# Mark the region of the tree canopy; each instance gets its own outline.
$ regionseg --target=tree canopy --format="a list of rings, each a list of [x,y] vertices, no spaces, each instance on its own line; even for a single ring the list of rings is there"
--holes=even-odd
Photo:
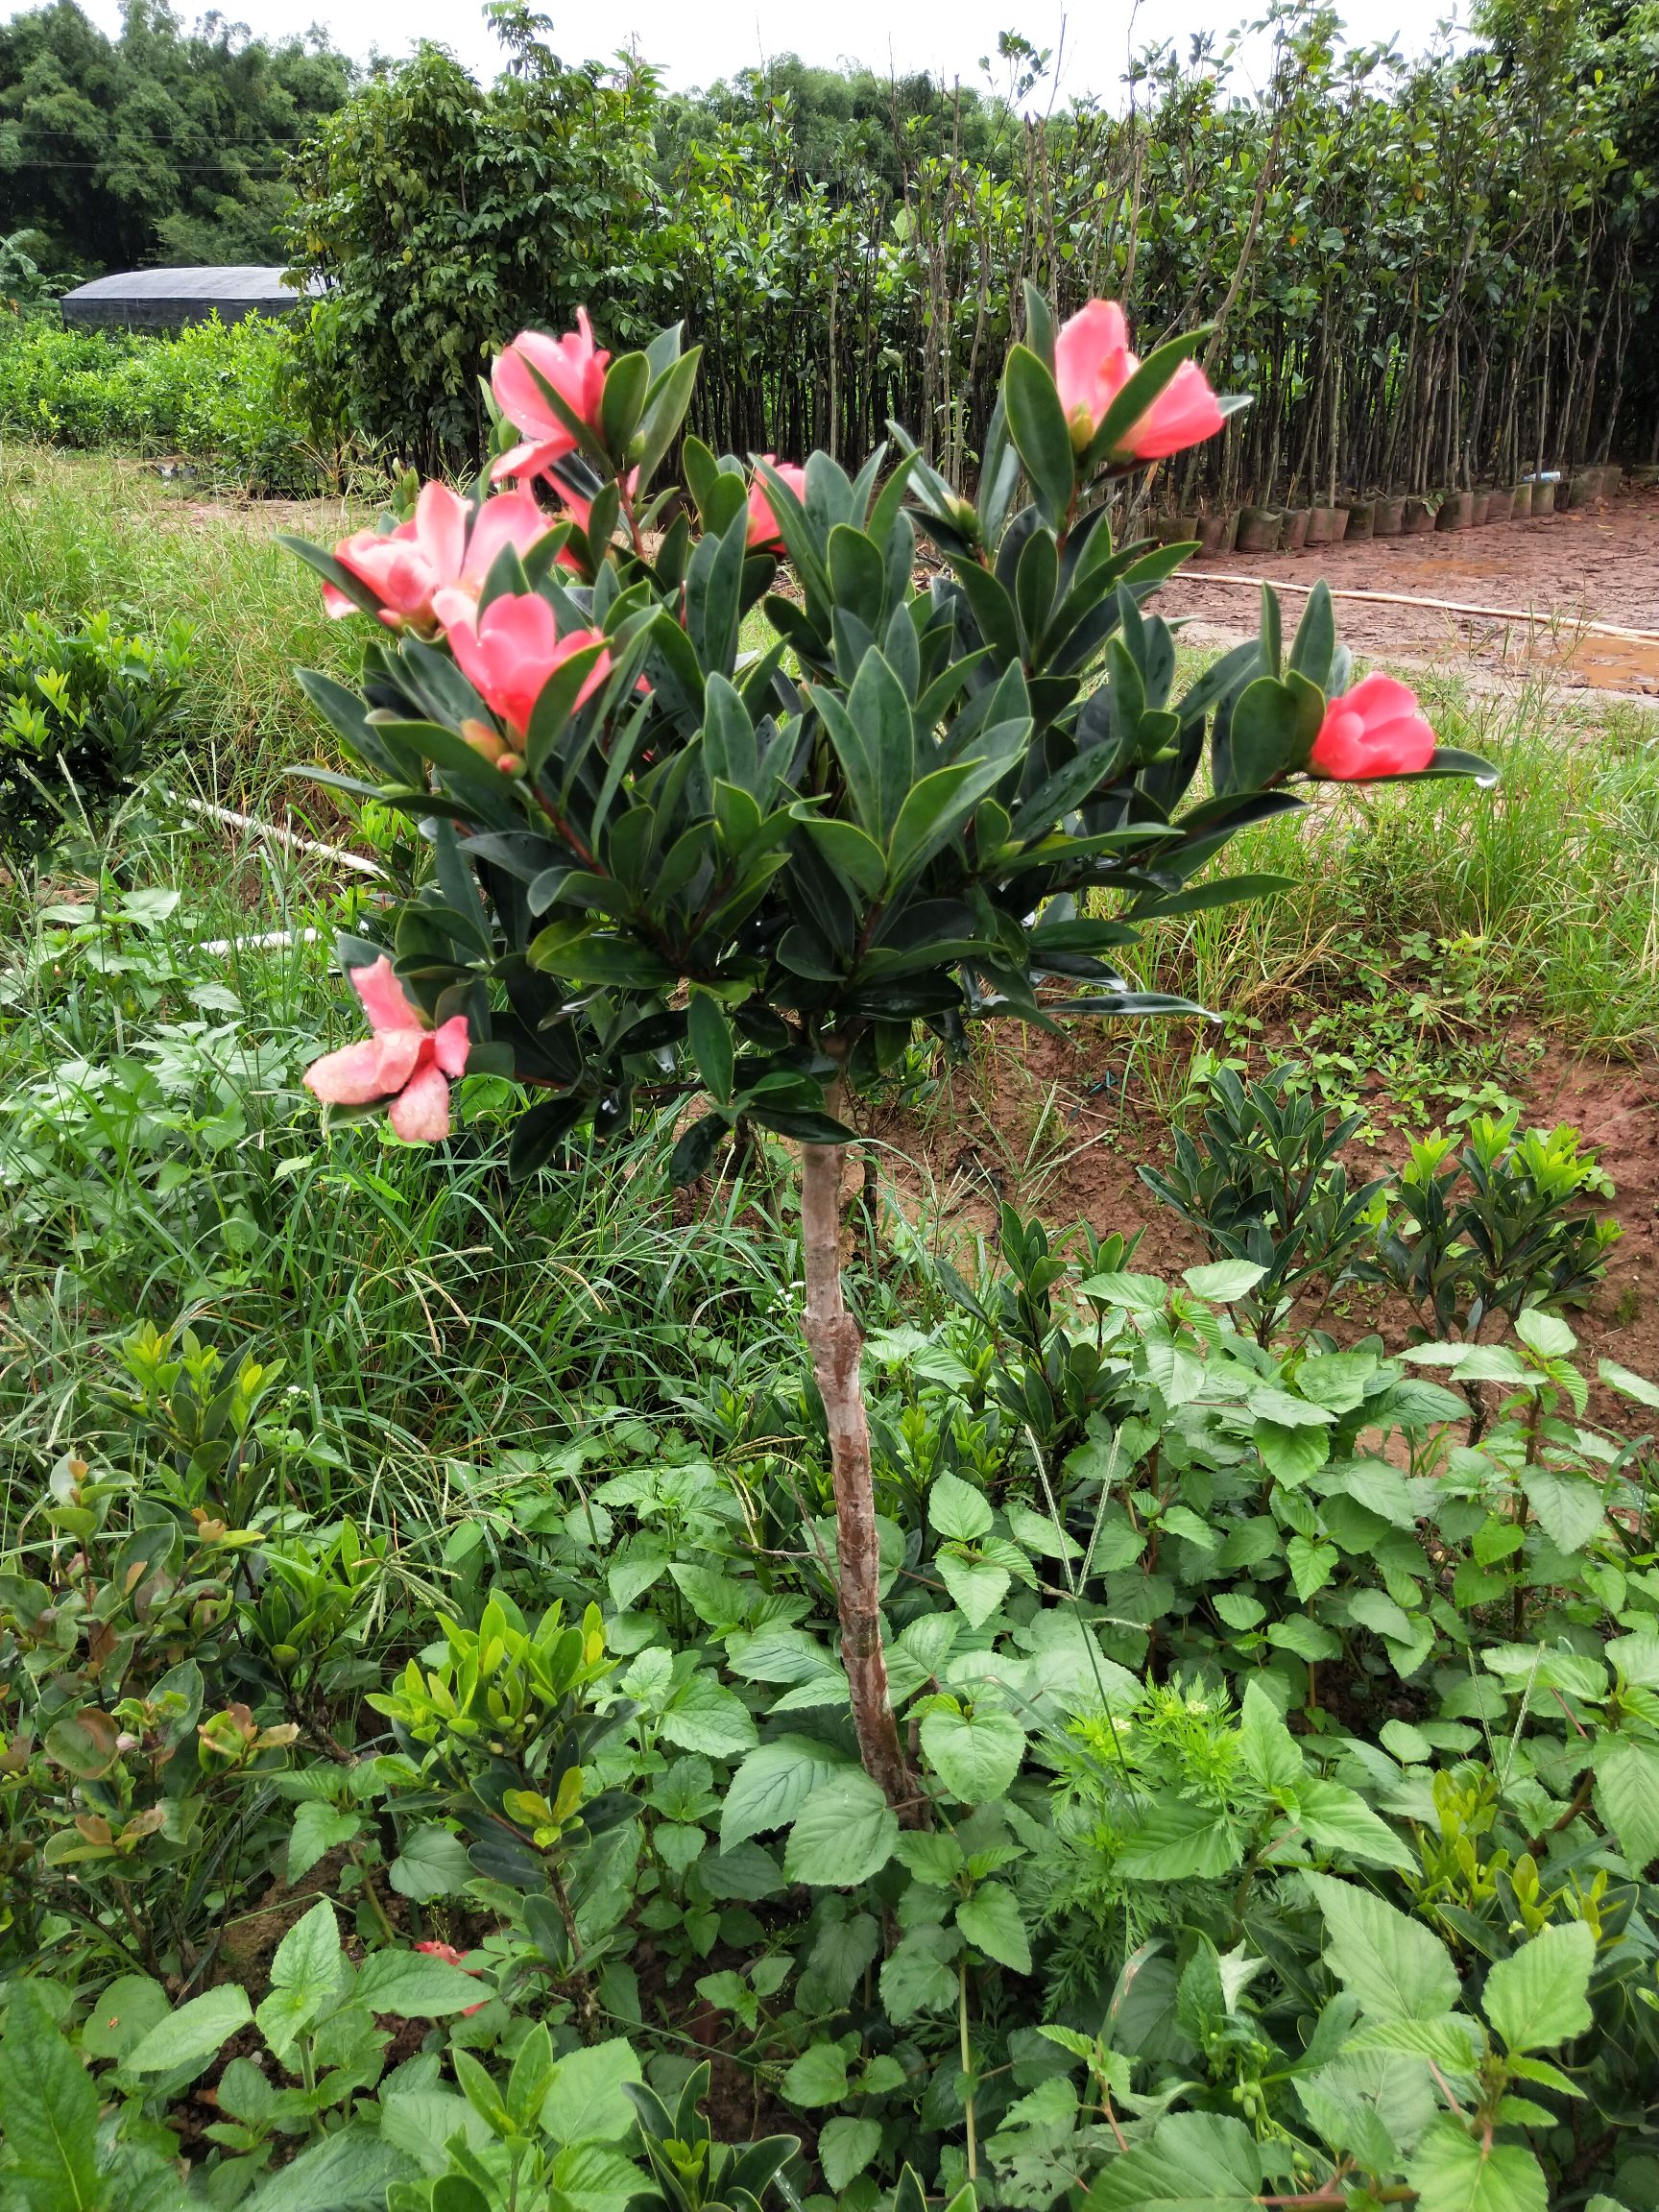
[[[110,39],[70,0],[51,0],[0,25],[0,230],[37,233],[29,245],[34,258],[60,273],[83,275],[143,262],[269,262],[281,257],[278,228],[287,195],[286,164],[302,136],[348,99],[359,72],[319,31],[275,43],[255,36],[213,12],[188,30],[163,0],[127,0],[121,33]]]

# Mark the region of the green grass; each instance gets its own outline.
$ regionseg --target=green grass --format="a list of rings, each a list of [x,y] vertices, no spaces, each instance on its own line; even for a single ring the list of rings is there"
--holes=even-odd
[[[1228,872],[1265,871],[1292,877],[1292,889],[1248,908],[1214,910],[1148,932],[1139,974],[1148,986],[1187,990],[1209,1006],[1245,1010],[1271,1021],[1321,1004],[1355,1002],[1356,966],[1394,961],[1403,943],[1427,936],[1444,966],[1447,947],[1478,968],[1482,989],[1517,1019],[1551,1026],[1570,1044],[1608,1055],[1650,1050],[1659,1037],[1659,718],[1638,706],[1609,712],[1574,706],[1571,694],[1539,685],[1507,699],[1471,693],[1460,684],[1410,671],[1442,741],[1484,754],[1501,771],[1496,790],[1436,781],[1320,792],[1307,812],[1244,832],[1222,856]]]
[[[288,767],[317,754],[317,724],[292,680],[294,662],[344,670],[352,661],[352,641],[324,614],[316,577],[274,540],[279,529],[330,543],[364,518],[338,500],[227,503],[161,479],[142,462],[15,445],[0,449],[0,628],[34,610],[72,622],[90,610],[108,608],[125,628],[158,634],[175,615],[192,624],[199,648],[190,702],[193,757],[202,783],[229,805],[269,799]]]

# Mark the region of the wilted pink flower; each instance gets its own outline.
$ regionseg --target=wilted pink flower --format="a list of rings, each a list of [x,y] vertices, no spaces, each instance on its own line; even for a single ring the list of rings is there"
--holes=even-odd
[[[1340,781],[1419,773],[1431,763],[1437,741],[1412,688],[1382,672],[1373,672],[1347,693],[1330,700],[1308,764],[1313,774]]]
[[[552,606],[537,593],[500,595],[482,610],[462,591],[439,593],[436,608],[457,663],[494,713],[521,737],[526,733],[536,703],[557,668],[577,652],[604,642],[602,632],[587,628],[558,637]],[[579,707],[603,684],[611,669],[610,654],[604,650],[582,685],[576,703]]]
[[[557,340],[536,331],[523,332],[498,355],[491,376],[494,397],[508,420],[523,434],[524,442],[502,456],[493,466],[492,478],[542,475],[553,461],[574,449],[578,440],[546,399],[538,376],[563,399],[574,415],[592,427],[598,425],[609,351],[596,348],[586,307],[577,310],[578,329]]]
[[[747,542],[752,551],[782,553],[784,546],[771,487],[757,469],[749,493]],[[805,472],[803,467],[788,463],[778,464],[772,454],[761,456],[798,499],[805,501]]]
[[[1066,323],[1055,337],[1055,380],[1075,450],[1083,452],[1097,432],[1115,399],[1141,364],[1129,347],[1126,322],[1118,303],[1094,299]],[[1190,360],[1183,362],[1161,393],[1114,448],[1115,458],[1150,461],[1167,457],[1214,434],[1226,421],[1203,370]]]
[[[438,1958],[446,1963],[475,1975],[477,1970],[465,1967],[463,1953],[451,1945],[434,1940],[417,1942],[413,1947],[415,1952]],[[484,2008],[482,2004],[464,2008],[461,2017],[469,2017]]]
[[[441,1141],[449,1134],[449,1081],[464,1072],[470,1049],[467,1019],[457,1014],[433,1030],[405,995],[385,954],[372,964],[348,971],[372,1025],[372,1037],[323,1057],[304,1072],[303,1081],[316,1097],[327,1104],[359,1105],[387,1100],[393,1128],[407,1142]]]
[[[429,630],[435,623],[433,601],[439,589],[458,589],[478,594],[500,550],[510,543],[524,555],[553,525],[553,518],[541,512],[531,492],[519,490],[487,500],[474,517],[468,501],[440,482],[430,482],[420,493],[414,517],[389,533],[362,530],[335,545],[334,557],[371,589],[381,602],[380,620],[390,627]],[[334,586],[324,585],[325,610],[334,617],[358,612],[350,599]]]

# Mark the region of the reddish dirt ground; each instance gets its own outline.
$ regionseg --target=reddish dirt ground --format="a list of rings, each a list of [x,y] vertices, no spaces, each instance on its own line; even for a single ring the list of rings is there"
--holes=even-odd
[[[1193,1233],[1139,1180],[1136,1162],[1161,1163],[1168,1149],[1166,1126],[1140,1091],[1133,1066],[1126,1098],[1120,1090],[1126,1041],[1081,1022],[1065,1038],[1007,1035],[998,1043],[1006,1067],[956,1072],[949,1098],[924,1119],[897,1112],[876,1116],[870,1129],[884,1146],[881,1166],[907,1216],[926,1225],[937,1247],[961,1260],[976,1237],[994,1239],[1000,1200],[1041,1218],[1053,1237],[1081,1219],[1098,1234],[1142,1232],[1135,1266],[1169,1278],[1209,1257]],[[1570,1314],[1587,1368],[1604,1356],[1659,1381],[1659,1068],[1608,1068],[1548,1049],[1541,1058],[1504,1070],[1505,1085],[1524,1102],[1523,1126],[1574,1125],[1598,1152],[1617,1190],[1596,1209],[1618,1219],[1623,1235],[1611,1251],[1606,1278],[1586,1310]],[[1406,1306],[1366,1290],[1349,1290],[1322,1323],[1345,1338],[1379,1330],[1391,1350],[1406,1344],[1412,1317]],[[1350,1173],[1364,1180],[1403,1160],[1407,1142],[1403,1134],[1374,1150],[1357,1145],[1349,1156]],[[1642,1422],[1629,1403],[1598,1389],[1590,1408],[1628,1432]],[[1044,1139],[1033,1144],[1033,1125],[1051,1088],[1055,1097]]]
[[[1197,556],[1191,565],[1202,572],[1240,579],[1240,584],[1208,584],[1178,575],[1160,595],[1159,611],[1242,632],[1254,627],[1254,609],[1243,580],[1310,586],[1322,575],[1335,590],[1390,591],[1551,617],[1537,624],[1447,613],[1433,609],[1341,600],[1338,626],[1345,641],[1362,650],[1429,661],[1451,672],[1468,663],[1523,671],[1547,667],[1571,685],[1659,696],[1659,490],[1649,489],[1588,510],[1458,532],[1322,546],[1285,556]],[[1655,633],[1649,640],[1600,637],[1580,627],[1587,619]]]

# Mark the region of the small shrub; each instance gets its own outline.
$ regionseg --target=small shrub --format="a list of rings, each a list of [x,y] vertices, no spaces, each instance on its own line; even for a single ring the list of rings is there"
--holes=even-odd
[[[35,614],[0,639],[0,855],[12,861],[37,855],[49,846],[68,813],[86,815],[114,799],[134,781],[159,737],[177,722],[182,696],[181,680],[192,660],[190,632],[172,623],[158,643],[119,634],[108,613],[99,613],[75,629],[60,631]]]
[[[1580,1132],[1567,1125],[1517,1135],[1514,1113],[1500,1118],[1477,1117],[1460,1149],[1454,1138],[1431,1137],[1415,1145],[1400,1179],[1400,1206],[1379,1246],[1381,1277],[1412,1302],[1427,1334],[1475,1335],[1494,1314],[1512,1323],[1526,1305],[1581,1304],[1605,1272],[1605,1254],[1621,1233],[1616,1221],[1578,1211],[1588,1198],[1613,1194],[1610,1178],[1581,1148]]]
[[[1202,1235],[1216,1259],[1249,1262],[1263,1271],[1242,1305],[1263,1344],[1282,1311],[1317,1279],[1323,1279],[1328,1297],[1355,1273],[1358,1256],[1375,1238],[1377,1200],[1385,1181],[1379,1178],[1351,1190],[1338,1152],[1358,1131],[1363,1117],[1355,1113],[1336,1122],[1309,1093],[1299,1068],[1290,1063],[1246,1088],[1231,1069],[1221,1068],[1210,1078],[1208,1100],[1197,1135],[1176,1134],[1174,1166],[1166,1173],[1142,1166],[1140,1175],[1152,1190]]]
[[[71,330],[41,318],[21,318],[0,338],[0,431],[77,447],[184,455],[251,493],[301,493],[314,488],[317,471],[295,385],[294,339],[283,324],[253,317],[228,326],[215,317],[171,337]]]

